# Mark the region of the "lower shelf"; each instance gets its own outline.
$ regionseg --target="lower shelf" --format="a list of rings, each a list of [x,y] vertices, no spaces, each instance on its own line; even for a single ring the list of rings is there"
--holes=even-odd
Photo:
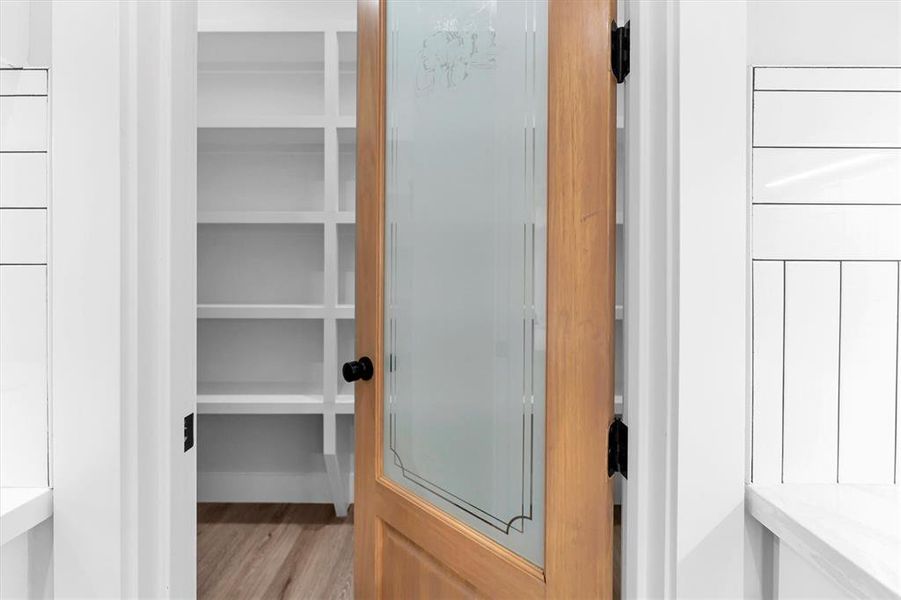
[[[19,488],[5,487],[0,489],[0,546],[38,525],[51,516],[53,511],[52,500],[52,490],[48,488]]]

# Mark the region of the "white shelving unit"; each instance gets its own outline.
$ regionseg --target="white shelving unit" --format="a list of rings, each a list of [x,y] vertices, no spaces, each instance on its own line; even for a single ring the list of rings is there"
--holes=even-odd
[[[198,414],[204,415],[322,415],[322,448],[329,487],[338,516],[346,515],[348,503],[348,473],[342,471],[337,448],[338,416],[354,413],[353,388],[339,380],[339,362],[353,358],[354,306],[356,37],[353,21],[334,22],[327,19],[257,23],[251,19],[200,20],[198,61]]]

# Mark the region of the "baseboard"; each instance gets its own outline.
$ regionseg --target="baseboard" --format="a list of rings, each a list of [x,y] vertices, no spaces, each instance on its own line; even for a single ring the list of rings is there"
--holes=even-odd
[[[197,472],[197,502],[204,502],[333,503],[330,491],[328,479],[326,472],[295,473],[230,472]],[[353,472],[346,475],[348,497],[353,503]]]

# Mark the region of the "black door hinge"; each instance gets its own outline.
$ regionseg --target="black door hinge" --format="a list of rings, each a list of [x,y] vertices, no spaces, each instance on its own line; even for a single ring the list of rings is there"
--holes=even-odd
[[[194,447],[194,412],[184,417],[184,453]]]
[[[627,478],[628,428],[620,417],[615,417],[608,430],[608,477],[613,475],[618,472],[622,474],[624,478]]]
[[[624,26],[617,26],[614,20],[611,25],[611,58],[612,70],[617,83],[623,83],[630,70],[630,22],[626,22]]]

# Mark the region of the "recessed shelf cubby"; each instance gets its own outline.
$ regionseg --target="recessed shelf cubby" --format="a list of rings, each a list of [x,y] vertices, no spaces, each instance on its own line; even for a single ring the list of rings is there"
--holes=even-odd
[[[202,214],[217,211],[322,211],[324,207],[324,130],[320,128],[205,128],[198,131],[198,209]]]
[[[198,392],[202,400],[224,402],[230,398],[244,402],[266,402],[274,396],[286,396],[294,402],[321,402],[323,394],[323,321],[319,319],[295,319],[283,320],[261,319],[206,319],[198,321]]]
[[[240,124],[244,118],[249,122],[259,119],[285,119],[324,114],[325,69],[324,64],[324,34],[320,32],[205,32],[200,34],[198,50],[198,112],[200,124],[220,122]]]
[[[198,228],[198,303],[203,304],[270,304],[319,305],[323,304],[324,226],[317,224],[201,224]]]

